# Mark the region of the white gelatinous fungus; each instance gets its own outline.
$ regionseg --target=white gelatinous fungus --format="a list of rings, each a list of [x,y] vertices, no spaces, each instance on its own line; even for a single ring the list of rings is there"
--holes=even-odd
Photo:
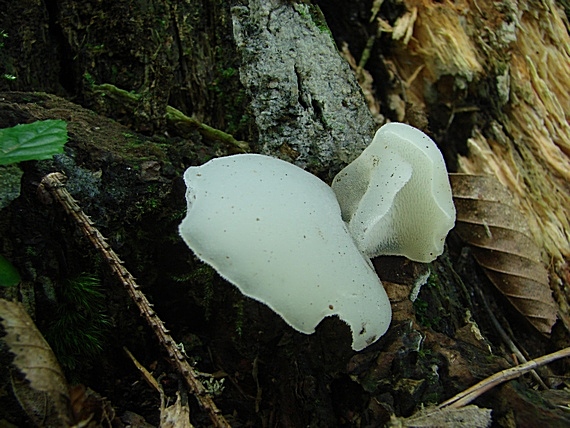
[[[310,335],[324,317],[336,315],[351,327],[353,339],[352,348],[359,351],[372,343],[385,333],[391,320],[391,310],[388,298],[370,262],[358,249],[341,217],[340,207],[333,191],[320,179],[289,163],[263,155],[247,154],[214,159],[201,166],[189,168],[184,175],[187,191],[187,214],[179,228],[182,238],[200,259],[211,265],[225,278],[239,288],[242,293],[269,306],[296,330]]]
[[[316,177],[293,165],[275,158],[256,154],[238,155],[214,159],[201,166],[189,168],[185,173],[187,213],[179,228],[182,238],[200,259],[210,264],[225,278],[239,288],[242,293],[269,306],[297,331],[311,334],[324,317],[336,315],[351,327],[353,339],[352,348],[360,351],[384,334],[392,318],[389,300],[368,258],[380,255],[403,255],[415,261],[430,262],[442,253],[445,238],[455,222],[455,211],[444,161],[435,143],[421,131],[402,123],[390,123],[380,128],[369,147],[334,178],[332,189]]]
[[[455,210],[446,168],[441,153],[433,141],[421,131],[403,123],[389,123],[379,129],[372,142],[361,155],[338,174],[333,181],[332,186],[341,208],[343,218],[348,224],[349,230],[362,253],[371,258],[380,255],[402,255],[414,261],[430,262],[442,253],[445,239],[455,222]]]

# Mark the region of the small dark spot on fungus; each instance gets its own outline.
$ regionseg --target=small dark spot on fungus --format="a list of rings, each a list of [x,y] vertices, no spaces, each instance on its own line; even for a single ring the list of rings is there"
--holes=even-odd
[[[334,306],[331,304],[329,304],[329,309],[332,310],[334,309]]]

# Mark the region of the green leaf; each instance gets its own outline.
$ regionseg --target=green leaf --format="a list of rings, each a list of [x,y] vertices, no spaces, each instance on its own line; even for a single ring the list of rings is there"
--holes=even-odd
[[[21,278],[17,270],[4,256],[0,255],[0,287],[11,287],[16,285],[20,283]]]
[[[68,138],[66,122],[61,120],[45,120],[35,122],[28,124],[17,125],[10,128],[0,129],[0,165],[19,162],[29,160],[36,160],[49,159],[55,154],[62,153],[64,144],[66,143]]]

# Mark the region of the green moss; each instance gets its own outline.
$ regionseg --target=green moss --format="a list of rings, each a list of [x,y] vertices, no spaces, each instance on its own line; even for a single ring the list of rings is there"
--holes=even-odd
[[[85,72],[83,75],[83,77],[89,87],[94,87],[96,83],[94,78],[93,77],[89,72]]]
[[[301,4],[295,4],[294,8],[299,14],[303,18],[307,20],[312,22],[318,28],[320,32],[325,33],[331,35],[331,32],[326,21],[324,15],[319,7],[310,3],[305,3]]]
[[[0,30],[0,48],[3,48],[5,45],[4,40],[8,38],[8,34],[3,30]]]
[[[8,73],[6,73],[8,64],[6,63],[11,62],[9,58],[4,55],[3,49],[5,45],[5,41],[8,37],[8,34],[4,30],[0,30],[0,64],[2,64],[2,69],[3,73],[1,74],[1,78],[5,80],[9,80],[9,81],[17,79],[15,75]]]
[[[332,35],[325,18],[321,10],[318,5],[308,4],[309,12],[312,19],[315,24],[320,31],[327,34]]]
[[[101,353],[110,324],[109,319],[105,313],[106,303],[99,278],[90,274],[84,273],[76,277],[63,282],[60,286],[58,299],[59,303],[52,321],[45,336],[63,368],[72,374],[77,373],[96,359]]]
[[[24,250],[24,254],[28,257],[33,258],[33,257],[37,257],[38,253],[36,246],[26,246]]]
[[[169,216],[168,217],[168,221],[171,222],[179,222],[185,217],[187,209],[185,205],[182,209],[176,210],[171,211]]]
[[[440,278],[439,277],[434,271],[434,269],[430,269],[430,274],[425,285],[426,287],[431,288],[429,287],[434,288],[438,290],[441,290]]]
[[[441,402],[441,394],[436,392],[430,392],[432,393],[425,394],[422,398],[422,403],[426,405],[431,404],[436,404]]]
[[[134,207],[134,213],[133,213],[135,221],[138,222],[142,221],[145,216],[152,212],[157,210],[161,205],[161,201],[154,197],[150,197],[144,199],[140,201],[135,202]]]
[[[417,298],[414,303],[414,308],[416,312],[416,317],[419,323],[426,327],[433,328],[437,331],[441,331],[447,317],[449,317],[449,311],[447,307],[449,296],[444,290],[444,284],[442,284],[441,279],[435,272],[434,274],[435,269],[431,269],[431,273],[426,283],[422,288]]]
[[[197,268],[187,273],[180,275],[172,275],[171,278],[176,282],[192,284],[194,286],[203,286],[203,295],[201,305],[204,309],[205,313],[205,319],[209,320],[211,317],[214,300],[214,281],[217,274],[215,270],[205,263],[200,263]]]
[[[244,88],[235,89],[235,83],[238,79],[238,70],[232,66],[225,68],[220,66],[217,71],[218,77],[213,80],[209,88],[216,96],[220,104],[224,106],[225,116],[224,114],[225,131],[231,134],[236,134],[244,131],[252,118],[243,111],[243,106],[247,104],[247,97]],[[220,49],[217,55],[222,55]]]

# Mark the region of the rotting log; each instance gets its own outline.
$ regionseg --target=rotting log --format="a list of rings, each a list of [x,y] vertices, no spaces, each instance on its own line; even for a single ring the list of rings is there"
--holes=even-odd
[[[515,204],[528,221],[534,239],[543,250],[543,263],[550,267],[551,283],[566,328],[570,330],[570,289],[568,263],[570,256],[570,165],[570,94],[567,89],[570,85],[570,38],[568,34],[568,21],[561,7],[552,0],[541,1],[501,2],[466,0],[436,3],[424,0],[406,0],[404,13],[389,28],[394,45],[393,61],[403,89],[399,95],[416,109],[422,110],[429,117],[431,130],[449,147],[452,154],[458,153],[458,171],[467,173],[495,175],[515,197]]]

